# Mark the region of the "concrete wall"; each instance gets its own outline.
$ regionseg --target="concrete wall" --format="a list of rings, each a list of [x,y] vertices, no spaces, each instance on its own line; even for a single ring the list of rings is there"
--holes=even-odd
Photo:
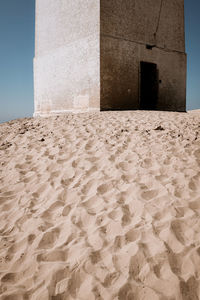
[[[185,46],[184,23],[184,0],[101,0],[101,28],[100,32],[101,36],[100,43],[101,63],[100,67],[101,71],[101,109],[138,109],[140,98],[140,61],[152,62],[158,64],[159,74],[159,78],[162,82],[159,85],[159,97],[157,109],[185,111],[186,83],[186,63]],[[150,50],[146,49],[146,44],[155,46]]]
[[[155,44],[160,47],[176,50],[181,52],[185,51],[184,20],[184,0],[101,0],[100,4],[101,6],[101,35],[116,37],[146,44]]]
[[[75,0],[71,1],[65,0],[36,0],[36,30],[34,68],[34,87],[35,109],[35,115],[45,114],[69,111],[84,111],[90,109],[99,110],[100,102],[100,47],[99,43],[100,25],[100,21],[99,0]]]
[[[140,109],[140,61],[152,62],[157,64],[159,71],[159,79],[163,82],[159,83],[159,98],[157,109],[185,111],[186,63],[184,27],[184,0],[44,0],[36,0],[36,30],[34,68],[34,83],[35,115],[41,115],[71,111],[75,112],[104,109]],[[145,49],[147,44],[152,45],[152,50]]]

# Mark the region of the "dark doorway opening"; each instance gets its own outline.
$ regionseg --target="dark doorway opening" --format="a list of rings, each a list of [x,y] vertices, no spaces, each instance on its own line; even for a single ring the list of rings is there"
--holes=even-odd
[[[157,65],[153,63],[145,62],[140,62],[140,73],[141,71],[140,80],[140,109],[143,110],[154,110],[157,108],[158,96],[159,83],[158,82],[159,78],[158,77],[158,72]]]

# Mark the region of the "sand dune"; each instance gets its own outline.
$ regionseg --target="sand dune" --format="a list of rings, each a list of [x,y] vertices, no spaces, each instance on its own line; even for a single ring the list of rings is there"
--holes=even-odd
[[[0,299],[22,300],[70,299],[91,300],[95,299],[134,300],[195,300],[200,299],[200,113],[191,114],[164,112],[108,112],[62,116],[43,119],[23,119],[0,124]]]

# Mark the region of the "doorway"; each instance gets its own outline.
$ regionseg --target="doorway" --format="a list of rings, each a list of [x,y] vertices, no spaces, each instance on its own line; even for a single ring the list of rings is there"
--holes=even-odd
[[[159,86],[158,81],[158,72],[157,65],[153,63],[145,62],[141,61],[143,62],[140,62],[140,109],[143,110],[154,110],[157,108],[158,96],[158,90]]]

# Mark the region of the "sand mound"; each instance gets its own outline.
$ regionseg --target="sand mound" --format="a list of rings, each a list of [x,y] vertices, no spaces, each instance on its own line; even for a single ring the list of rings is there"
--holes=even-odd
[[[14,121],[0,125],[0,268],[0,299],[22,300],[71,299],[89,300],[98,299],[132,300],[138,299],[151,300],[196,300],[200,298],[200,121],[200,114],[191,114],[160,112],[137,112],[109,112],[62,116],[43,119],[26,119]]]

